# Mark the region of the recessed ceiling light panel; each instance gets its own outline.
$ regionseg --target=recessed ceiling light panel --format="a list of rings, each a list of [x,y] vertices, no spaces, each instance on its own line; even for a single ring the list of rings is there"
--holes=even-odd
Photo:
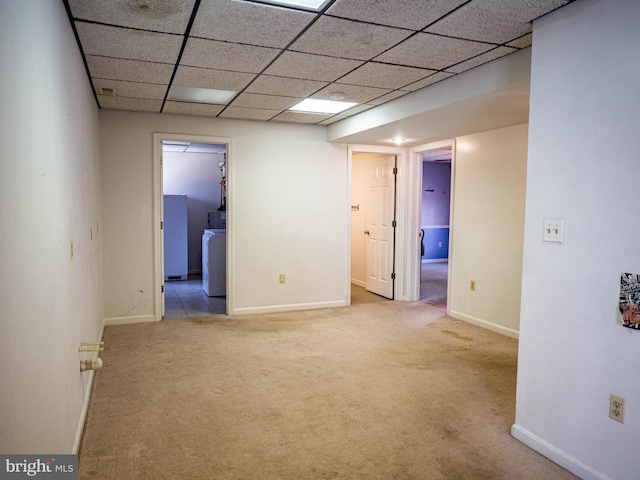
[[[231,101],[238,92],[233,91],[219,90],[200,88],[176,86],[172,86],[167,100],[182,102],[199,103],[210,104],[225,105]]]
[[[254,4],[255,3],[261,3],[273,5],[278,6],[291,7],[295,7],[307,10],[314,11],[320,11],[331,0],[255,0]]]
[[[310,113],[335,114],[342,112],[357,105],[357,103],[315,99],[306,98],[288,109],[294,111]]]

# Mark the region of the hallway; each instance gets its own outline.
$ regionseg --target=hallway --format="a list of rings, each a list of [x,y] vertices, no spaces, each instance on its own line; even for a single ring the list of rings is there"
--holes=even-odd
[[[420,301],[427,301],[442,307],[446,307],[447,299],[448,262],[438,262],[434,263],[422,263],[421,270],[420,295]]]

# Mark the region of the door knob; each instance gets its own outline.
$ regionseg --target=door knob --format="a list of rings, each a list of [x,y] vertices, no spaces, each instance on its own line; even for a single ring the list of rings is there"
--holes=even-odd
[[[369,230],[365,230],[364,233],[364,234],[369,235],[370,235],[370,231]]]

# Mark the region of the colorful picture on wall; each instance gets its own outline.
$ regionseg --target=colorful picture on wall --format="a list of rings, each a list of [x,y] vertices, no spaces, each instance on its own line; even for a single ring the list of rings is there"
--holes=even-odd
[[[640,330],[640,274],[623,273],[621,277],[619,307],[624,327]]]

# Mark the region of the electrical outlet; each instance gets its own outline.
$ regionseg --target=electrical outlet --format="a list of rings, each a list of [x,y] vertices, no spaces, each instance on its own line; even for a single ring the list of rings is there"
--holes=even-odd
[[[610,396],[609,416],[610,418],[624,424],[624,418],[625,400],[622,398],[612,394]]]
[[[280,274],[279,277],[279,282],[280,284],[284,284],[285,282],[285,274]]]
[[[476,289],[476,282],[475,280],[471,280],[470,283],[470,289],[471,291],[475,291]]]

